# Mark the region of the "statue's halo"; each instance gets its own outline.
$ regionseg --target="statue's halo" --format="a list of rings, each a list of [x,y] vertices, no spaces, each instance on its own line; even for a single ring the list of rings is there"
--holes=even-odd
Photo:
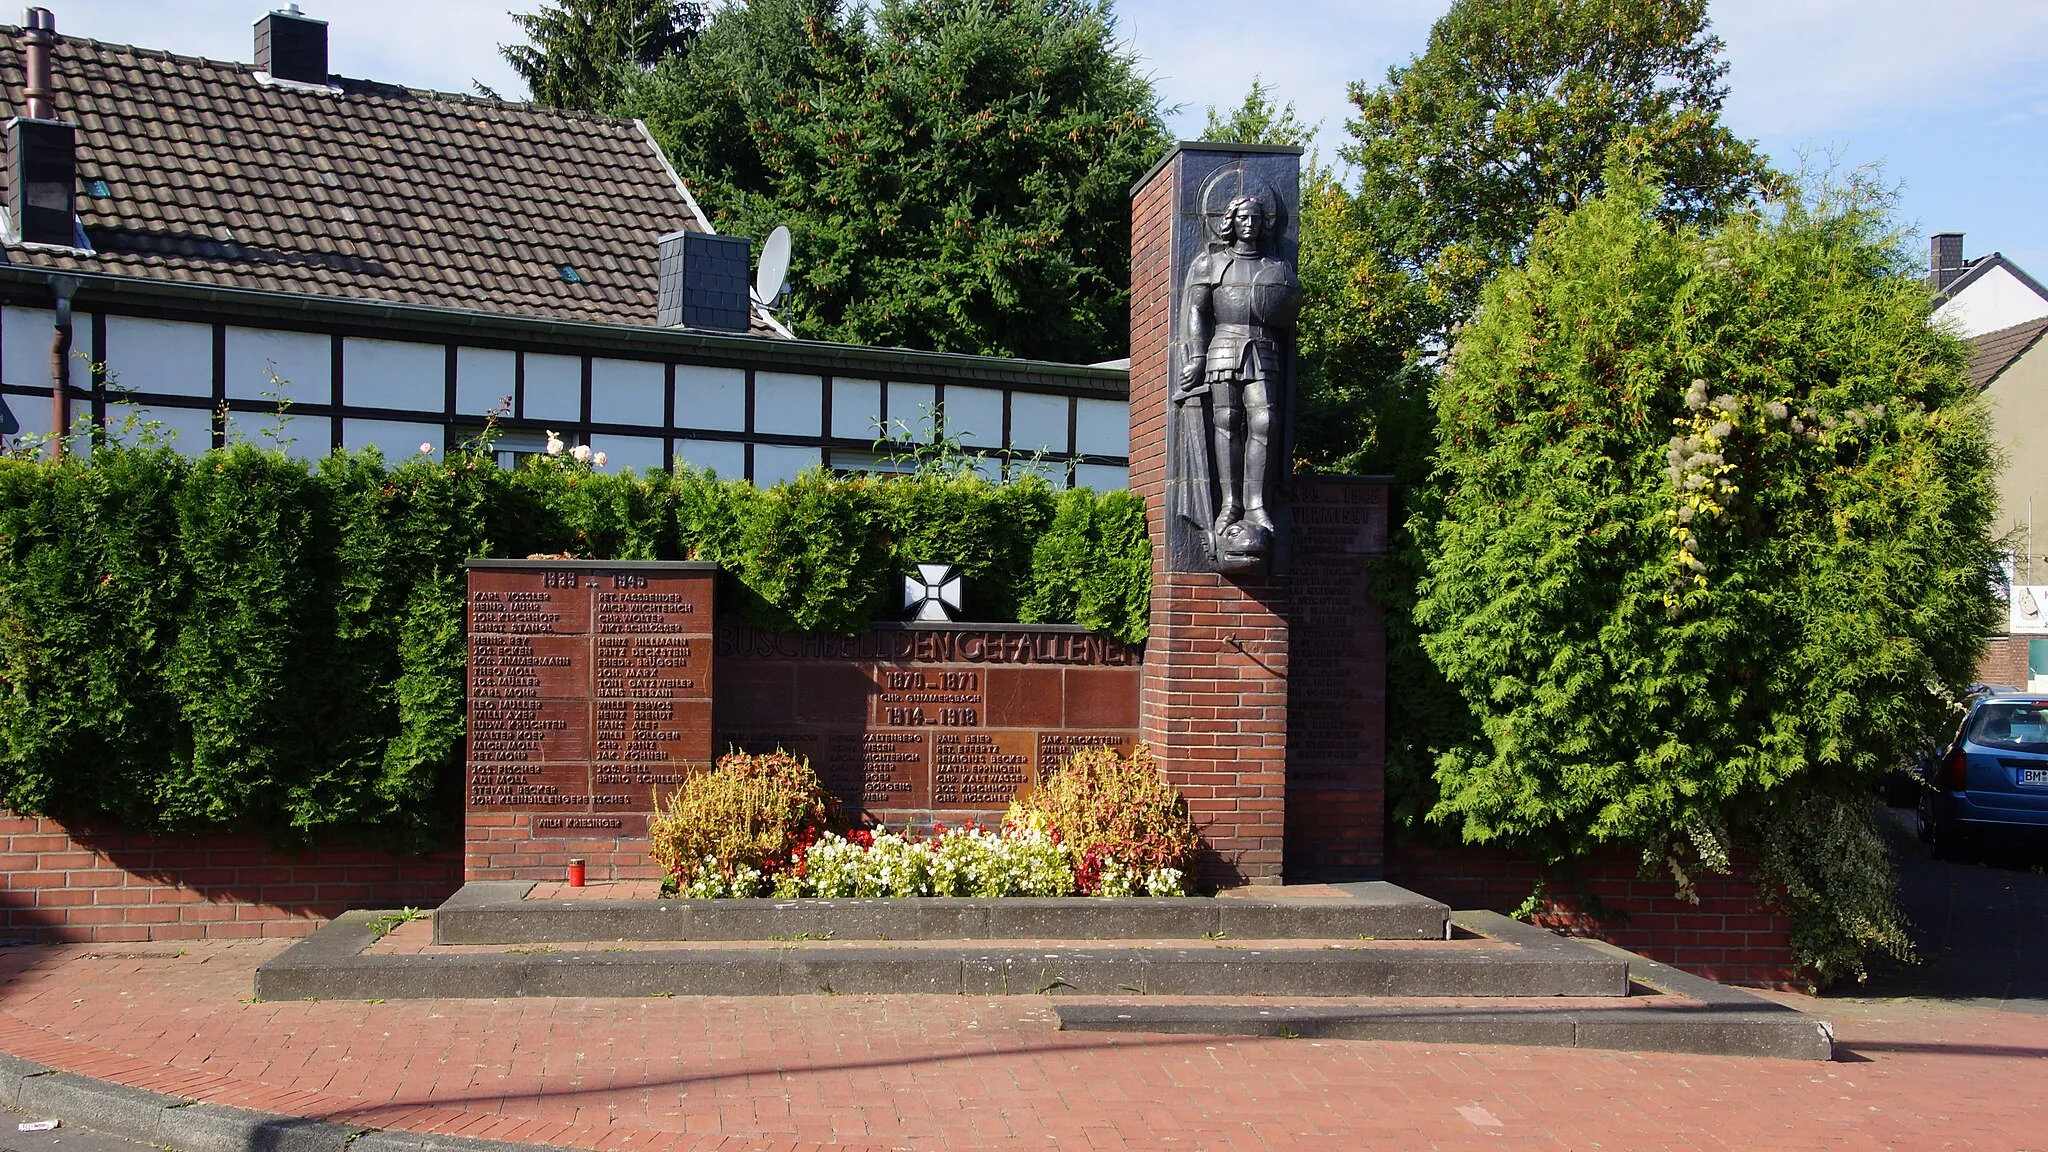
[[[1230,204],[1241,196],[1250,195],[1257,199],[1264,211],[1266,237],[1276,236],[1284,230],[1282,203],[1271,185],[1256,172],[1249,169],[1243,160],[1225,163],[1205,178],[1200,188],[1198,202],[1202,215],[1211,225],[1211,235],[1207,238],[1214,240],[1213,224],[1228,214]]]

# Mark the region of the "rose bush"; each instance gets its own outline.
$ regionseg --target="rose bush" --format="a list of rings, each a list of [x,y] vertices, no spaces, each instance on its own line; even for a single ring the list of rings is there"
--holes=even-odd
[[[715,771],[691,779],[650,827],[656,860],[669,872],[674,892],[689,898],[822,897],[1188,896],[1188,867],[1198,843],[1184,800],[1158,773],[1142,744],[1128,760],[1107,749],[1082,752],[1011,809],[1001,827],[937,825],[928,839],[880,829],[829,830],[830,806],[807,763],[786,753],[727,756]]]

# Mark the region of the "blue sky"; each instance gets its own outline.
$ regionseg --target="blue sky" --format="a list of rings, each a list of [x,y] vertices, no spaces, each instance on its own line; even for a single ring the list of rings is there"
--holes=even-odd
[[[1781,166],[1797,166],[1799,156],[1834,157],[1848,166],[1882,162],[1889,181],[1902,186],[1901,222],[1916,231],[1963,230],[1971,257],[1996,249],[2048,279],[2048,216],[2039,207],[2048,176],[2048,0],[1717,0],[1710,11],[1731,63],[1728,122],[1740,135],[1757,140]],[[1169,102],[1183,106],[1174,126],[1187,136],[1200,129],[1206,104],[1232,105],[1260,74],[1309,121],[1321,121],[1325,154],[1343,141],[1349,80],[1373,81],[1423,47],[1430,24],[1448,7],[1448,0],[1121,0],[1121,29]],[[478,79],[511,96],[522,88],[497,55],[496,44],[517,38],[506,9],[530,10],[533,0],[300,0],[307,13],[332,22],[331,66],[340,73],[431,88],[465,90]],[[261,0],[49,0],[61,32],[227,59],[249,59],[252,21],[269,6]]]

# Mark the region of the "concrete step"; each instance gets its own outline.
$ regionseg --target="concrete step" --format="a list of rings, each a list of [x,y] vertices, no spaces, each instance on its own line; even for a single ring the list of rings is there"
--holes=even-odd
[[[1348,996],[1626,996],[1627,961],[1588,953],[1550,934],[1523,926],[1522,938],[1439,942],[1284,941],[1276,948],[1217,942],[1104,940],[1039,942],[939,940],[896,942],[803,940],[687,943],[665,948],[528,946],[490,953],[471,946],[428,945],[407,950],[380,947],[377,913],[352,911],[258,969],[255,990],[261,999],[371,999],[840,994]]]
[[[1329,886],[1330,898],[1001,898],[645,900],[531,899],[532,882],[470,882],[438,909],[434,918],[435,941],[442,944],[555,944],[582,941],[764,940],[802,936],[868,940],[1135,939],[1446,939],[1449,907],[1382,881]]]
[[[1598,941],[1570,941],[1569,946],[1626,962],[1634,995],[1619,1004],[1584,1000],[1547,1005],[1539,1001],[1467,1003],[1305,1003],[1243,1002],[1163,1003],[1130,998],[1056,1002],[1054,1012],[1064,1030],[1361,1040],[1394,1040],[1442,1044],[1503,1044],[1824,1060],[1832,1059],[1832,1030],[1826,1022],[1739,989],[1730,988]],[[1460,929],[1513,935],[1494,913],[1458,913],[1453,920]]]

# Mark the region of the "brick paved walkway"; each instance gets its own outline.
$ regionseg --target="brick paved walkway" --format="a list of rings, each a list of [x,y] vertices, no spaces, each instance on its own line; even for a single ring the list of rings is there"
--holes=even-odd
[[[2048,1021],[2039,1016],[1918,1001],[1821,1003],[1849,1054],[1838,1064],[1410,1044],[1061,1034],[1040,998],[879,997],[270,1003],[248,1004],[253,968],[287,941],[30,947],[0,951],[0,1050],[87,1075],[195,1099],[391,1127],[604,1149],[968,1148],[1151,1149],[2048,1149]]]

